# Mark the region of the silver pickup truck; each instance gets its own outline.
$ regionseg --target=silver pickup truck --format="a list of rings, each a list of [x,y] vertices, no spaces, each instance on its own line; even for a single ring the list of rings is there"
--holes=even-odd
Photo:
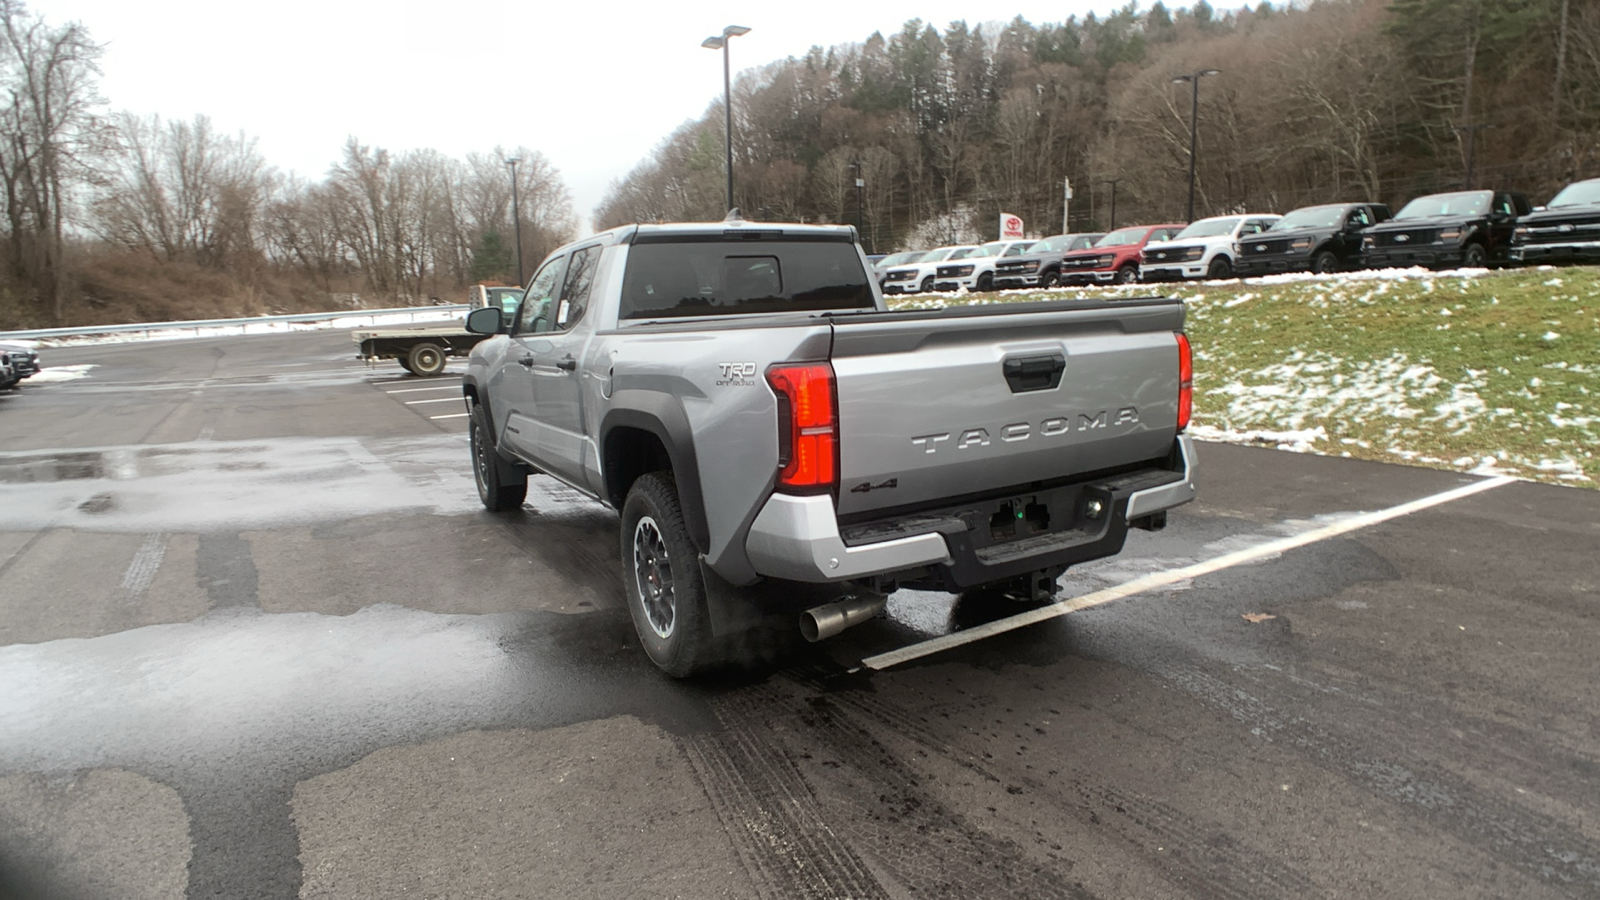
[[[961,591],[989,585],[1048,599],[1065,567],[1120,552],[1129,527],[1161,528],[1168,510],[1194,498],[1192,445],[1185,433],[1193,392],[1183,304],[1167,298],[1074,300],[889,313],[851,227],[749,224],[734,214],[726,222],[624,226],[563,247],[543,261],[514,315],[492,307],[469,313],[468,330],[493,336],[473,348],[464,381],[475,475],[482,502],[492,511],[520,509],[530,473],[545,473],[619,511],[622,579],[636,629],[651,660],[670,674],[683,676],[719,660],[729,642],[764,616],[738,588],[766,580],[838,585],[838,599],[799,611],[801,631],[813,641],[876,614],[898,586]]]

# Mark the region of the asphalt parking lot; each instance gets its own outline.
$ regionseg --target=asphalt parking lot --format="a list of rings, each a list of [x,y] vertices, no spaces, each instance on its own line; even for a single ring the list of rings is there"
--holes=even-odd
[[[616,515],[541,475],[520,514],[486,514],[473,493],[457,381],[359,365],[346,334],[325,333],[104,345],[47,351],[45,365],[69,376],[0,395],[0,897],[570,897],[1571,898],[1600,896],[1600,672],[1593,649],[1600,637],[1600,492],[1214,444],[1200,446],[1200,497],[1158,534],[1135,533],[1123,555],[1067,573],[1063,595],[1108,601],[1054,617],[992,597],[898,592],[885,616],[819,645],[782,641],[763,664],[684,684],[661,677],[638,649],[617,582]]]

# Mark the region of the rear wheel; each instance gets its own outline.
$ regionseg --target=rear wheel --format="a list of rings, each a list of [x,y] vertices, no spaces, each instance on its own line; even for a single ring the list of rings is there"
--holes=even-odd
[[[469,411],[469,445],[477,489],[482,503],[488,511],[499,512],[520,508],[526,496],[527,488],[527,473],[502,459],[492,444],[487,414],[481,405],[473,402]]]
[[[658,667],[673,677],[687,677],[712,662],[712,639],[704,585],[699,565],[699,556],[687,530],[672,474],[663,471],[644,475],[633,483],[622,508],[620,540],[624,587],[635,628],[645,652]]]
[[[404,357],[398,357],[397,361],[405,370],[413,374],[417,374],[415,370],[412,368],[408,359]]]
[[[1207,268],[1207,278],[1212,279],[1225,279],[1231,277],[1233,273],[1231,262],[1228,257],[1219,255],[1213,259]]]
[[[407,356],[407,368],[416,374],[424,376],[433,376],[441,374],[445,370],[447,357],[442,347],[432,343],[420,343],[413,346]]]
[[[1338,258],[1330,251],[1320,251],[1313,258],[1311,271],[1315,274],[1331,274],[1336,272],[1339,267]]]
[[[1115,281],[1120,284],[1129,284],[1138,281],[1139,273],[1137,266],[1129,264],[1124,266],[1117,271]]]

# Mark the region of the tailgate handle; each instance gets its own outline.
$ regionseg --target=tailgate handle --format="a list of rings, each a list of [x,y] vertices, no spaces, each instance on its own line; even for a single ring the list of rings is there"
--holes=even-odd
[[[1054,389],[1059,385],[1066,363],[1064,355],[1060,353],[1047,355],[1012,358],[1003,361],[1003,373],[1012,392],[1017,393]]]

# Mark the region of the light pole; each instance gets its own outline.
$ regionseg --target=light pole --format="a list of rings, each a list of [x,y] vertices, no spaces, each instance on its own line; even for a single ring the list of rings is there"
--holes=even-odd
[[[1118,178],[1116,179],[1105,179],[1098,182],[1101,184],[1108,184],[1111,188],[1111,199],[1110,222],[1109,231],[1116,231],[1116,186],[1123,179]]]
[[[862,176],[862,163],[854,160],[851,164],[854,172],[854,182],[856,197],[856,227],[863,240],[867,243],[870,251],[871,242],[864,239],[863,199],[864,180]]]
[[[505,160],[510,169],[513,192],[513,204],[514,232],[516,244],[517,276],[517,286],[521,288],[526,287],[524,281],[523,252],[520,225],[519,190],[519,185],[516,172],[516,165],[521,161],[521,157],[511,157]]]
[[[1194,205],[1196,173],[1197,122],[1198,106],[1198,88],[1200,79],[1206,76],[1221,74],[1219,69],[1205,69],[1190,75],[1181,75],[1172,79],[1173,83],[1189,83],[1192,88],[1191,123],[1191,134],[1189,158],[1189,186],[1186,222],[1194,221]]]
[[[731,139],[731,77],[728,45],[731,38],[748,33],[751,29],[743,26],[731,25],[724,28],[721,34],[709,37],[701,43],[704,48],[722,50],[724,63],[725,113],[725,158],[727,182],[727,207],[731,211],[734,205]]]

